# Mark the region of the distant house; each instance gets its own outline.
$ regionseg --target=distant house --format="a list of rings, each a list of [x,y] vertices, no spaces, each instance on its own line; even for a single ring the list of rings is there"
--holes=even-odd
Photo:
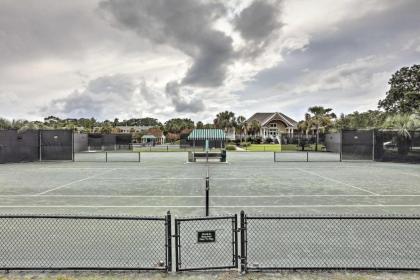
[[[291,118],[279,112],[275,112],[273,113],[256,113],[247,120],[248,130],[251,126],[253,121],[257,121],[260,127],[259,131],[254,134],[248,132],[248,135],[256,136],[260,136],[264,139],[270,138],[274,140],[281,135],[287,135],[292,136],[295,130],[297,130],[297,122]]]
[[[116,132],[114,133],[143,133],[147,132],[150,128],[153,128],[153,126],[116,126],[115,128]]]

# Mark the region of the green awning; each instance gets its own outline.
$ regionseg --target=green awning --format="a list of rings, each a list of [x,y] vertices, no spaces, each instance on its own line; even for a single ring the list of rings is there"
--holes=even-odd
[[[190,140],[225,140],[226,136],[223,130],[221,129],[194,129],[189,135],[187,139]]]

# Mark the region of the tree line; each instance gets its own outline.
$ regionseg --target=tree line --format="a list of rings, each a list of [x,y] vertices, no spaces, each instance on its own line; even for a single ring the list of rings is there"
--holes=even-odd
[[[420,96],[420,65],[414,65],[410,67],[404,67],[393,74],[389,81],[390,87],[383,100],[379,100],[377,109],[364,112],[355,112],[338,116],[334,113],[332,108],[326,108],[322,106],[314,106],[310,107],[302,120],[298,122],[297,131],[302,134],[314,133],[318,139],[320,133],[330,131],[340,131],[344,129],[383,128],[390,128],[401,130],[401,133],[419,128]],[[100,128],[100,133],[111,133],[116,126],[145,126],[158,129],[170,139],[179,139],[180,134],[189,132],[194,128],[219,128],[228,131],[234,131],[242,138],[243,134],[256,136],[261,128],[260,122],[254,121],[248,123],[243,115],[236,116],[234,112],[226,111],[217,114],[212,123],[204,123],[200,120],[196,123],[188,118],[173,118],[162,123],[157,118],[133,118],[126,120],[119,119],[99,121],[94,118],[64,119],[54,116],[47,116],[43,121],[11,120],[0,118],[0,129],[73,129],[82,132],[92,132],[94,128]]]

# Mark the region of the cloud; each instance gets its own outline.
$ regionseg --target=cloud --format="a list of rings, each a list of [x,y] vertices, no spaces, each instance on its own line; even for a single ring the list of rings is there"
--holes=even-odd
[[[68,116],[89,117],[93,115],[99,117],[104,117],[109,116],[109,110],[115,114],[120,114],[127,110],[131,110],[133,105],[131,102],[133,99],[135,93],[136,87],[132,79],[125,75],[116,75],[99,77],[89,82],[84,90],[74,90],[72,93],[65,97],[52,100],[49,105],[41,109],[44,113],[51,114],[56,113]]]
[[[273,31],[277,30],[281,25],[279,21],[279,9],[274,5],[280,5],[279,0],[273,4],[268,3],[270,2],[264,1],[259,0],[254,2],[246,8],[242,10],[235,20],[236,29],[239,30],[243,38],[254,41],[257,40],[265,40],[271,35]]]
[[[204,2],[193,0],[176,1],[154,0],[145,0],[141,1],[133,0],[107,0],[100,3],[99,7],[110,15],[113,23],[120,28],[136,32],[140,37],[150,40],[157,44],[166,44],[182,52],[193,60],[182,81],[182,85],[191,85],[205,87],[214,87],[222,85],[226,75],[227,67],[234,55],[232,44],[232,39],[222,32],[213,28],[213,22],[225,14],[225,9],[222,4],[211,1]]]
[[[205,107],[203,101],[197,98],[193,98],[189,100],[186,99],[181,93],[180,85],[176,81],[172,81],[167,84],[165,90],[167,97],[171,99],[173,104],[174,104],[176,112],[185,112],[196,113],[200,111],[204,110]]]

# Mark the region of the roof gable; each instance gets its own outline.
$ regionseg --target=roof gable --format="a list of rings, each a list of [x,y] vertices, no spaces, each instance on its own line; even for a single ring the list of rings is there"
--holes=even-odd
[[[291,118],[279,112],[276,112],[272,113],[256,113],[247,120],[248,124],[255,120],[259,122],[261,125],[265,125],[267,123],[271,120],[277,117],[279,119],[284,122],[287,126],[290,126],[295,127],[297,124],[297,122]]]

